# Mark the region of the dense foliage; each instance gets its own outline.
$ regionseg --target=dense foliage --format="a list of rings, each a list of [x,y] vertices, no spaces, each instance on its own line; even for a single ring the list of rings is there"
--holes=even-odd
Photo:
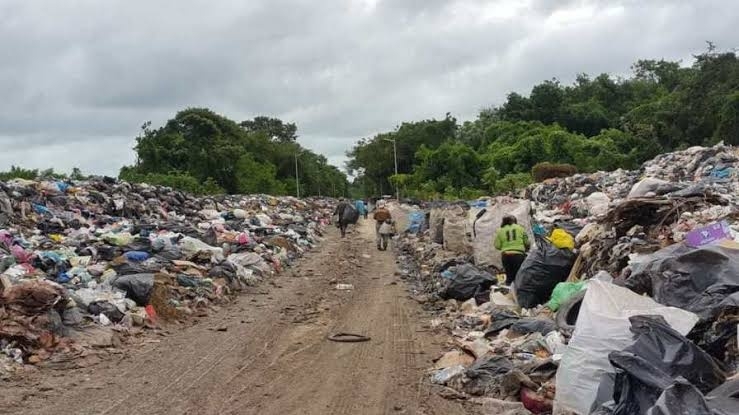
[[[717,53],[711,44],[707,52],[697,56],[691,67],[681,67],[677,62],[642,60],[632,66],[633,75],[624,79],[602,74],[594,78],[583,74],[571,85],[563,85],[556,80],[545,81],[533,87],[528,97],[512,92],[501,106],[482,110],[477,118],[460,124],[448,113],[444,119],[404,123],[394,131],[361,140],[348,153],[348,170],[356,177],[353,189],[359,196],[392,193],[396,184],[406,196],[426,198],[446,197],[455,198],[485,193],[507,192],[532,182],[532,167],[542,163],[567,164],[581,172],[622,168],[633,169],[659,153],[696,145],[710,145],[720,141],[730,144],[739,144],[739,60],[735,53]],[[398,144],[398,175],[394,177],[393,140]]]
[[[197,193],[265,193],[279,195],[296,193],[295,169],[298,164],[300,195],[343,195],[347,189],[346,175],[334,166],[329,165],[326,158],[302,147],[297,142],[297,129],[295,125],[274,118],[260,117],[238,123],[207,109],[193,108],[179,112],[161,128],[153,129],[149,123],[143,126],[142,133],[136,140],[137,161],[134,166],[127,166],[121,169],[120,179],[165,185]]]

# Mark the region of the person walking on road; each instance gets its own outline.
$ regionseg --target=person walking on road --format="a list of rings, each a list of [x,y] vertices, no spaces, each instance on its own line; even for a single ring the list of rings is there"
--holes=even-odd
[[[379,200],[377,203],[376,208],[373,215],[373,219],[377,222],[375,223],[376,231],[376,242],[378,250],[382,249],[381,248],[381,241],[382,237],[380,233],[380,228],[384,222],[392,219],[390,212],[387,208],[384,200]]]
[[[358,212],[362,216],[366,219],[367,219],[367,208],[363,200],[359,199],[355,201],[355,207]]]
[[[523,262],[530,247],[530,242],[525,230],[521,225],[517,224],[516,218],[507,214],[502,220],[501,226],[496,233],[494,240],[494,247],[502,253],[501,259],[506,275],[506,285],[511,285],[515,280],[516,275]]]
[[[346,237],[346,231],[349,224],[356,224],[359,217],[357,210],[349,203],[345,200],[341,199],[335,210],[333,215],[337,217],[337,227],[340,229],[342,238]]]

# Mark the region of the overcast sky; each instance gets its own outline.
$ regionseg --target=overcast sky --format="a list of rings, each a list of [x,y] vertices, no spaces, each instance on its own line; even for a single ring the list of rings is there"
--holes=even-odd
[[[739,0],[486,0],[171,0],[145,1],[129,0],[0,0],[0,170],[13,165],[68,171],[78,165],[84,172],[116,175],[120,167],[133,161],[132,143],[143,121],[151,120],[157,127],[183,108],[204,106],[238,121],[258,115],[274,116],[298,124],[301,144],[327,156],[332,163],[342,166],[345,152],[359,138],[390,130],[403,121],[442,117],[448,111],[460,119],[472,119],[480,108],[500,103],[510,91],[527,93],[534,84],[553,77],[570,83],[578,72],[626,74],[635,59],[662,58],[691,63],[691,54],[702,52],[708,39],[725,49],[738,47]]]

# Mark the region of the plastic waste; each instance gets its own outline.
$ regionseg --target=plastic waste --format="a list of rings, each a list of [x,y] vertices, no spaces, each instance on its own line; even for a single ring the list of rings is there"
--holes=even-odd
[[[454,268],[454,276],[450,279],[444,292],[440,296],[445,299],[454,299],[460,301],[464,301],[473,298],[478,289],[486,290],[496,282],[496,279],[489,273],[478,268],[471,264],[462,264]]]
[[[512,324],[509,329],[517,333],[526,334],[537,332],[545,335],[557,329],[554,321],[546,319],[532,318],[521,318]]]
[[[195,255],[201,252],[207,252],[213,255],[218,255],[222,256],[223,252],[222,248],[218,247],[213,247],[198,239],[190,237],[183,237],[179,242],[179,246],[183,254],[188,257]]]
[[[661,316],[634,316],[629,319],[631,323],[631,330],[635,338],[634,344],[624,349],[646,360],[654,367],[673,378],[680,376],[684,377],[704,393],[708,393],[723,383],[726,378],[726,374],[713,358],[667,324]]]
[[[425,223],[425,216],[424,212],[420,211],[416,211],[409,213],[408,218],[409,223],[408,227],[408,231],[411,233],[416,234],[422,231],[424,227]]]
[[[432,382],[436,384],[443,385],[447,384],[450,380],[457,376],[462,375],[466,370],[464,366],[460,365],[450,367],[437,371],[432,377]]]
[[[573,236],[563,229],[557,228],[552,231],[548,239],[556,248],[561,249],[568,249],[572,250],[575,246],[575,241]]]
[[[723,300],[727,300],[729,304],[738,304],[739,298],[734,296],[739,286],[739,250],[718,245],[706,246],[696,249],[680,244],[674,244],[658,251],[634,266],[632,272],[625,285],[635,292],[650,294],[658,303],[678,307],[696,313],[703,319],[710,319],[721,309]]]
[[[134,237],[129,233],[126,232],[122,233],[112,233],[104,235],[103,238],[106,242],[116,246],[125,246],[133,242]]]
[[[114,287],[126,292],[128,298],[130,298],[135,301],[138,305],[143,306],[148,304],[153,286],[154,280],[154,274],[144,273],[146,274],[135,274],[120,276],[116,277],[112,283]]]
[[[509,215],[516,217],[517,221],[526,231],[530,240],[534,239],[531,230],[531,203],[527,200],[504,197],[497,197],[487,201],[484,206],[471,208],[468,213],[466,226],[464,231],[472,236],[471,242],[475,263],[479,266],[492,266],[502,269],[501,251],[491,249],[494,236],[500,225],[504,216]]]
[[[642,314],[659,315],[663,316],[669,325],[679,333],[685,335],[690,331],[698,320],[696,315],[687,311],[672,307],[664,306],[647,297],[641,296],[625,288],[599,281],[590,281],[579,314],[575,330],[561,361],[556,377],[555,411],[572,411],[576,413],[588,413],[596,397],[598,388],[604,375],[615,371],[608,361],[608,353],[622,350],[633,342],[629,317]]]
[[[557,311],[562,303],[566,301],[575,294],[586,287],[586,281],[576,282],[572,283],[568,282],[562,282],[557,284],[553,290],[551,298],[545,305],[553,311]]]
[[[537,243],[537,248],[530,252],[518,272],[515,282],[515,292],[518,304],[524,308],[533,308],[548,301],[556,284],[565,280],[568,276],[575,260],[575,256],[570,249],[559,249],[547,241],[540,239]]]
[[[149,258],[149,254],[147,252],[139,251],[129,251],[125,253],[124,254],[124,255],[129,261],[140,262],[147,260]]]

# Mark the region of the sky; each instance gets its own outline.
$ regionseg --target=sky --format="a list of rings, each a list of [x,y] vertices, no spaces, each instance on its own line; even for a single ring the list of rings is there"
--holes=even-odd
[[[551,77],[569,84],[578,73],[628,75],[631,64],[640,59],[664,58],[690,64],[692,55],[704,51],[708,39],[724,50],[739,47],[735,26],[739,19],[739,0],[275,0],[102,0],[0,0],[0,171],[13,165],[69,171],[76,166],[86,173],[117,175],[121,166],[134,163],[133,140],[146,120],[158,127],[186,107],[207,107],[238,122],[262,114],[298,124],[299,143],[326,156],[334,165],[343,166],[346,152],[358,139],[391,130],[404,121],[441,118],[449,111],[460,120],[473,119],[480,109],[501,103],[509,92],[528,93],[533,85]]]

